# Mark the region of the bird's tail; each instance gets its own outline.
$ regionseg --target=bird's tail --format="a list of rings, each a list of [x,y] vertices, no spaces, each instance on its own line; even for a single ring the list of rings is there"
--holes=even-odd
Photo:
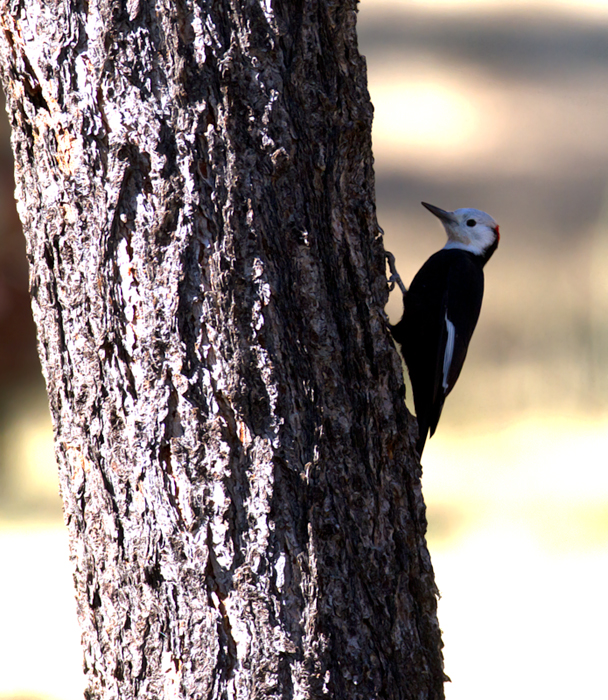
[[[427,438],[429,427],[425,422],[418,418],[418,437],[416,443],[416,449],[420,458],[421,458]]]

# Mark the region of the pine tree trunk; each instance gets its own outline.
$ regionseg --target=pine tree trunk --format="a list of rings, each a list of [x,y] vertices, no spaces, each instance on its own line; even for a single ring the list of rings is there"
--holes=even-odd
[[[307,0],[157,0],[1,0],[0,60],[13,133],[18,205],[27,240],[33,307],[53,420],[66,522],[69,530],[89,698],[235,698],[442,699],[443,673],[433,574],[424,537],[426,521],[398,358],[382,315],[387,296],[382,239],[376,224],[370,133],[372,116],[363,61],[357,50],[355,1]]]

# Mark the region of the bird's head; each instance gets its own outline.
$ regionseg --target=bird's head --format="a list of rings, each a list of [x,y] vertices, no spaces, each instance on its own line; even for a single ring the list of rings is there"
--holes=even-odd
[[[463,208],[452,211],[446,211],[428,203],[422,202],[423,206],[440,219],[446,231],[448,239],[444,249],[461,249],[483,257],[486,262],[496,249],[500,238],[499,227],[495,220],[485,212],[470,208]]]

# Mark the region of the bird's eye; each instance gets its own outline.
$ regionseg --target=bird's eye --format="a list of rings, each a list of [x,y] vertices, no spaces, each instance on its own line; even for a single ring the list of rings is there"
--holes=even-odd
[[[466,221],[466,225],[470,227],[471,227],[475,226],[477,222],[473,219],[470,219]]]

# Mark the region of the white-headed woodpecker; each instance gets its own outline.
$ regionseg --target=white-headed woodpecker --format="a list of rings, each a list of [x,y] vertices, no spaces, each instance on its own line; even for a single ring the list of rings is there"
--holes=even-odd
[[[402,319],[390,329],[394,338],[400,345],[411,381],[419,430],[416,448],[421,456],[429,432],[433,435],[440,417],[445,399],[454,386],[460,374],[471,338],[480,313],[484,288],[483,268],[499,244],[499,227],[492,217],[482,211],[468,208],[446,211],[422,201],[425,207],[440,219],[446,230],[448,241],[442,249],[430,257],[415,276],[403,299],[404,309]]]

